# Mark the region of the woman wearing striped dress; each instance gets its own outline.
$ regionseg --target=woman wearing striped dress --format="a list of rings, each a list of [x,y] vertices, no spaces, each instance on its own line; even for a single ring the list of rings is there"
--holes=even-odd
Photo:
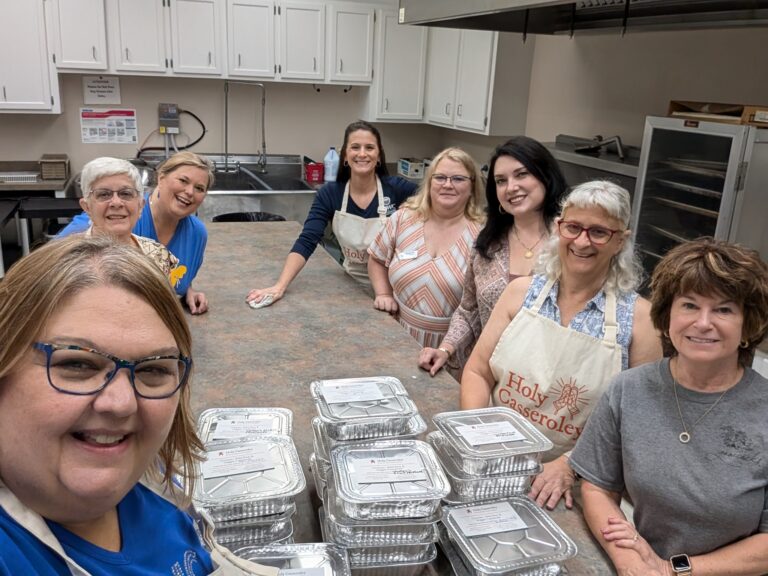
[[[452,314],[461,301],[464,279],[472,247],[484,220],[483,199],[484,187],[479,169],[473,159],[460,148],[448,148],[435,157],[417,194],[409,200],[392,216],[369,248],[368,272],[375,292],[374,308],[393,314],[422,346],[437,347],[448,328]]]

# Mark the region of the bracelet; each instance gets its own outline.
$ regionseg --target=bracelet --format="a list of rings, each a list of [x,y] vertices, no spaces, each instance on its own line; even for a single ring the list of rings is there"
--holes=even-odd
[[[447,354],[448,358],[450,358],[452,354],[451,353],[449,350],[443,347],[438,347],[437,349]]]

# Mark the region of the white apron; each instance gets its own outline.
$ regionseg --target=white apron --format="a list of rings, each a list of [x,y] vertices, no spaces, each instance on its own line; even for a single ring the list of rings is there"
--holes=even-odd
[[[346,182],[341,209],[335,212],[332,223],[332,229],[339,243],[344,258],[343,267],[351,276],[363,284],[370,285],[367,268],[368,256],[368,248],[386,222],[386,209],[381,181],[377,176],[378,218],[365,218],[347,213],[347,208],[349,196],[349,182]]]
[[[520,413],[552,441],[555,447],[544,458],[549,461],[572,449],[582,431],[588,417],[612,377],[622,370],[622,348],[617,342],[617,310],[616,297],[614,291],[606,291],[605,321],[604,338],[601,340],[563,326],[538,314],[555,281],[550,280],[545,285],[531,308],[522,307],[503,333],[490,359],[490,365],[496,384],[492,395],[493,405],[510,407]]]
[[[89,576],[89,573],[68,556],[42,517],[28,508],[0,481],[0,506],[19,524],[27,530],[64,560],[72,576]],[[260,565],[237,557],[227,549],[213,540],[213,524],[207,516],[202,516],[202,522],[203,542],[210,551],[211,557],[215,567],[210,576],[278,576],[279,572],[277,568]],[[157,486],[148,482],[144,484],[157,494],[176,505],[175,501],[159,490]]]

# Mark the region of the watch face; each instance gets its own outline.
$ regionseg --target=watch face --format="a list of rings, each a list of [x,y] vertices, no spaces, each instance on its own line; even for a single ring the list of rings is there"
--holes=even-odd
[[[675,571],[687,570],[691,570],[691,565],[689,559],[687,555],[677,555],[670,558],[672,566]]]

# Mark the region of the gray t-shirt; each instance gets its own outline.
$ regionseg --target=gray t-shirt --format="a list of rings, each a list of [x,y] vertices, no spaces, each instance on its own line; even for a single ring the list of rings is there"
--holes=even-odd
[[[751,369],[746,369],[742,378],[692,430],[691,426],[722,393],[700,393],[677,386],[680,409],[692,438],[687,445],[677,439],[683,429],[675,400],[668,358],[619,373],[599,401],[570,457],[571,467],[588,481],[604,489],[619,493],[626,489],[635,506],[634,520],[639,532],[662,559],[680,553],[695,555],[709,552],[759,532],[768,532],[768,381]]]

